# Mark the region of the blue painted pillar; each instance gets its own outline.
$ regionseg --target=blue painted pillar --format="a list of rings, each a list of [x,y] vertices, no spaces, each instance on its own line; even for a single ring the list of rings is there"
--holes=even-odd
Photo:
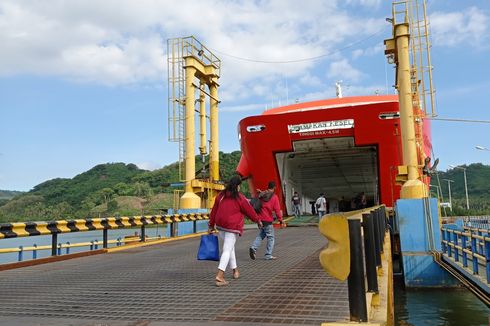
[[[404,273],[405,285],[408,287],[437,287],[456,286],[459,282],[455,279],[435,262],[430,252],[432,250],[441,251],[441,234],[437,202],[437,198],[429,198],[427,208],[430,213],[430,219],[424,214],[425,208],[425,204],[423,199],[399,199],[396,203],[396,217],[398,221]]]

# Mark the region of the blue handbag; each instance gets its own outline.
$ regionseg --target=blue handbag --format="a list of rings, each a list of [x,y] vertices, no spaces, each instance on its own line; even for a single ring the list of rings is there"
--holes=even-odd
[[[197,256],[197,260],[207,260],[218,261],[220,260],[219,251],[219,246],[218,237],[214,234],[206,234],[201,236],[200,244]]]

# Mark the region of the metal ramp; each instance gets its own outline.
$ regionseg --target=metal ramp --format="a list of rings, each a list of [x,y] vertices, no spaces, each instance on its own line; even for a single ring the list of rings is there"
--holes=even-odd
[[[248,230],[237,241],[236,252],[241,275],[240,279],[233,281],[228,273],[230,287],[218,288],[213,284],[218,262],[196,261],[196,254],[199,243],[199,237],[110,253],[0,272],[0,325],[200,325],[272,325],[276,324],[309,325],[330,321],[349,320],[347,282],[340,282],[324,273],[318,259],[318,253],[327,243],[316,227],[277,229],[274,253],[280,258],[271,262],[259,258],[265,250],[265,242],[260,249],[258,260],[252,261],[248,256],[248,248],[256,234],[256,229]]]

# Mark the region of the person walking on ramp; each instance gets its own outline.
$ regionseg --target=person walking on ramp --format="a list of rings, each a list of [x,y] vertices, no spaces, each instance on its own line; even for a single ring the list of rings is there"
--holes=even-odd
[[[209,228],[208,233],[214,232],[215,228],[219,230],[219,235],[223,242],[222,251],[217,273],[215,277],[216,286],[225,286],[229,283],[223,278],[228,265],[233,271],[233,278],[238,279],[240,275],[237,265],[235,250],[235,246],[237,235],[241,236],[243,232],[244,220],[244,215],[255,222],[261,227],[262,225],[257,214],[247,199],[240,191],[241,178],[238,176],[233,176],[227,184],[225,189],[219,193],[215,200],[213,207],[210,214]]]
[[[327,208],[327,202],[324,193],[320,193],[320,195],[316,201],[315,204],[317,212],[318,212],[319,220],[326,214]]]
[[[293,207],[293,211],[296,219],[297,218],[301,217],[301,198],[298,193],[299,192],[295,191],[291,199],[291,200]]]
[[[282,214],[280,209],[279,200],[275,192],[275,182],[271,180],[268,184],[268,189],[264,191],[260,192],[258,196],[262,203],[262,207],[258,215],[262,225],[256,238],[249,249],[250,258],[254,260],[256,259],[256,253],[263,239],[267,237],[265,259],[270,260],[278,258],[272,255],[275,239],[274,240],[273,213],[274,212],[279,222],[283,225]]]

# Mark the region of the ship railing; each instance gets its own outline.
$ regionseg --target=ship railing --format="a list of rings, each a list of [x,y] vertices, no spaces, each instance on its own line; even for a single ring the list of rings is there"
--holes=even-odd
[[[0,239],[8,239],[22,237],[29,237],[47,235],[51,235],[51,245],[38,246],[35,244],[31,246],[20,246],[16,248],[0,248],[0,254],[5,253],[18,253],[18,261],[23,261],[25,252],[32,251],[32,259],[37,259],[37,252],[40,250],[51,250],[51,256],[60,256],[64,248],[65,254],[70,254],[70,248],[79,247],[89,247],[90,250],[107,249],[110,243],[119,246],[136,242],[147,242],[161,239],[161,236],[153,237],[147,237],[146,232],[147,228],[152,226],[165,225],[169,228],[168,233],[171,238],[178,236],[178,224],[182,222],[192,222],[192,233],[198,233],[198,221],[210,219],[208,213],[190,213],[188,214],[158,215],[113,217],[50,221],[5,223],[0,224]],[[95,231],[97,230],[102,231],[102,242],[95,240],[89,242],[71,243],[68,242],[63,244],[58,242],[58,234],[80,232]],[[109,239],[109,230],[122,229],[133,229],[139,227],[139,234],[132,236],[120,237],[116,239]]]
[[[357,322],[383,322],[383,320],[368,320],[368,316],[374,316],[373,311],[377,309],[381,301],[388,302],[392,299],[391,291],[393,291],[391,257],[391,240],[388,232],[389,226],[386,207],[382,205],[351,212],[331,214],[322,217],[319,225],[320,231],[328,240],[328,246],[320,254],[321,265],[328,274],[342,281],[347,279],[350,317],[350,321]],[[385,323],[388,316],[381,316]]]

